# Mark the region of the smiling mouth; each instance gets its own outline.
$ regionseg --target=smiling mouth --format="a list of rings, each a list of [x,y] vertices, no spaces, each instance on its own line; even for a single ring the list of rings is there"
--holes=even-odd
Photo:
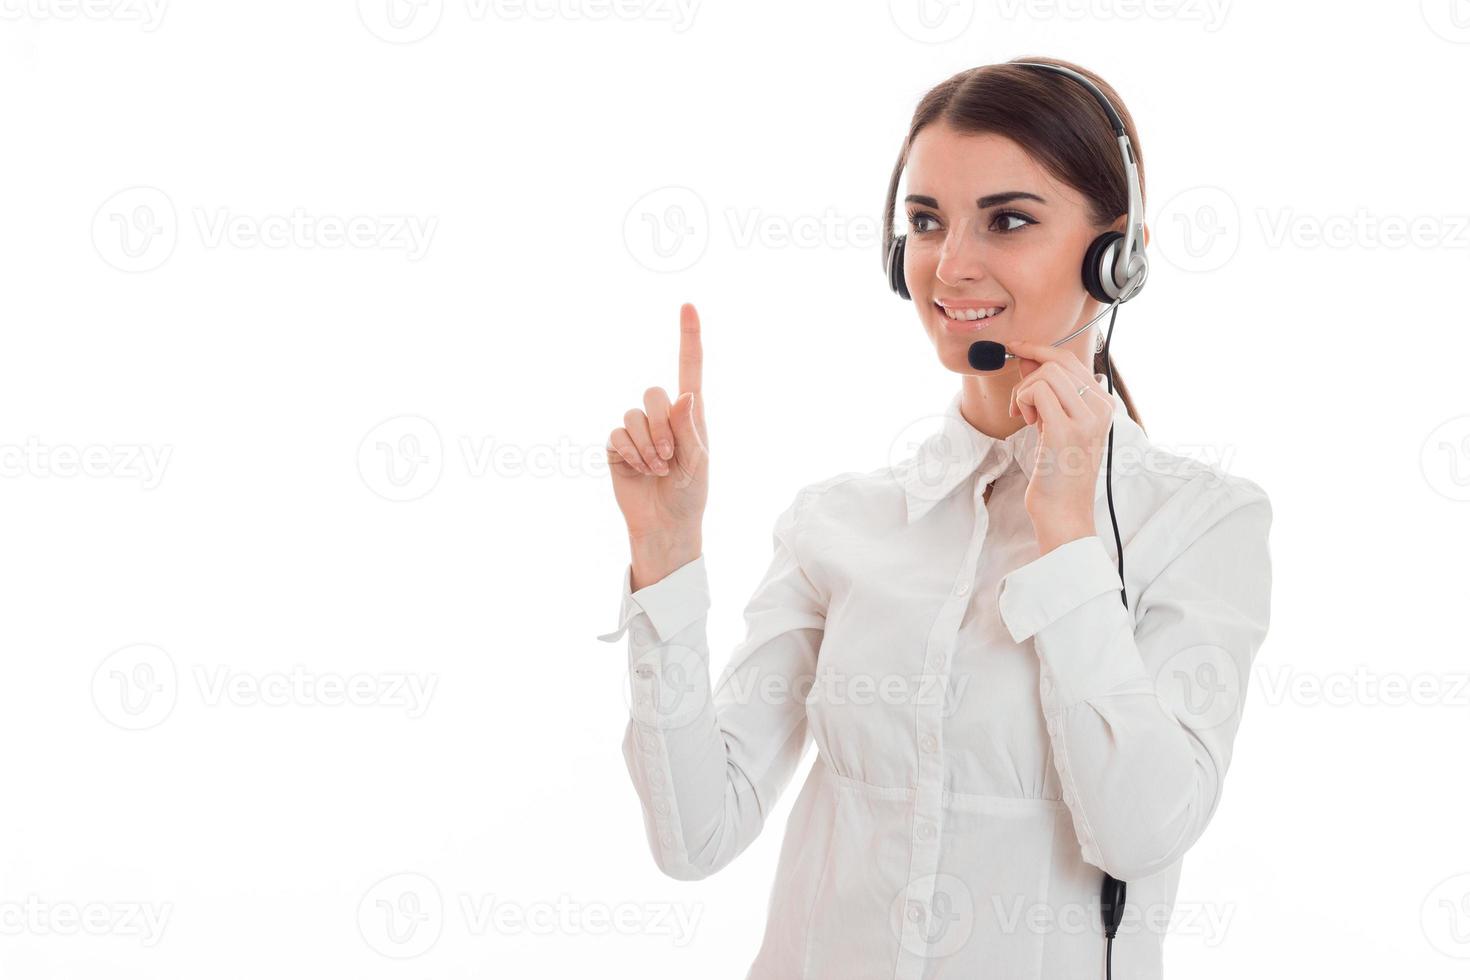
[[[969,332],[978,331],[1006,312],[1007,307],[992,307],[988,309],[949,309],[935,301],[932,305],[945,322],[946,328],[960,332]]]

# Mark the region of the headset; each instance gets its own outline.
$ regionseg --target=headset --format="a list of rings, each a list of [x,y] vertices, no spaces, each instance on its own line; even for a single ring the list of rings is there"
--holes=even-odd
[[[1107,116],[1115,134],[1122,157],[1128,189],[1127,226],[1123,232],[1108,230],[1094,239],[1085,252],[1081,272],[1083,284],[1090,296],[1107,305],[1113,314],[1102,348],[1109,393],[1114,392],[1110,354],[1112,328],[1118,306],[1137,295],[1147,278],[1148,262],[1144,247],[1142,195],[1137,165],[1126,126],[1105,94],[1088,77],[1068,68],[1047,63],[1010,62],[1006,64],[1046,70],[1074,79],[1091,93]],[[1105,873],[1101,890],[1101,907],[1107,950],[1106,975],[1110,980],[1112,943],[1121,920],[1127,884]],[[894,235],[891,226],[885,228],[884,265],[890,289],[904,300],[912,300],[904,276],[905,235]],[[1123,552],[1113,505],[1111,473],[1113,431],[1110,425],[1107,461],[1108,502],[1117,548],[1119,578],[1124,609],[1128,608],[1123,572]],[[1107,309],[1053,346],[1065,342],[1107,313]],[[972,351],[972,365],[977,365]],[[896,183],[890,198],[896,194]]]

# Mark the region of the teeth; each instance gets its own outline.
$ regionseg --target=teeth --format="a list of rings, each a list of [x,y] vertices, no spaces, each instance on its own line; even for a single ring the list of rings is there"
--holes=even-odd
[[[977,320],[986,318],[996,315],[1005,308],[999,307],[984,309],[952,310],[941,305],[945,315],[954,320]]]

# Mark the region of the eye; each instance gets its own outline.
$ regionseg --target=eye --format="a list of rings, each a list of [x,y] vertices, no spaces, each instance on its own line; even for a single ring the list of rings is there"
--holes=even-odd
[[[926,220],[938,221],[936,217],[928,212],[916,210],[911,210],[908,213],[911,231],[921,234],[934,229],[919,227],[919,223]]]
[[[1023,223],[1013,227],[1006,227],[995,229],[1002,234],[1008,234],[1030,224],[1036,224],[1035,220],[1026,215],[1016,211],[999,211],[995,216],[991,224],[1009,219],[1014,219]]]

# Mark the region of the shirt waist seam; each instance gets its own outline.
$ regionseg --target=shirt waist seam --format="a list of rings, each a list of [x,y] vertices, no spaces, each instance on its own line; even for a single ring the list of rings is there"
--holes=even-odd
[[[992,809],[996,807],[1008,807],[1025,810],[1046,809],[1060,810],[1066,808],[1063,800],[1040,797],[1018,797],[984,794],[960,793],[946,789],[942,792],[942,802],[946,805]],[[824,756],[820,756],[821,760],[840,787],[848,788],[868,796],[909,801],[915,796],[916,787],[893,787],[874,784],[835,770]]]

